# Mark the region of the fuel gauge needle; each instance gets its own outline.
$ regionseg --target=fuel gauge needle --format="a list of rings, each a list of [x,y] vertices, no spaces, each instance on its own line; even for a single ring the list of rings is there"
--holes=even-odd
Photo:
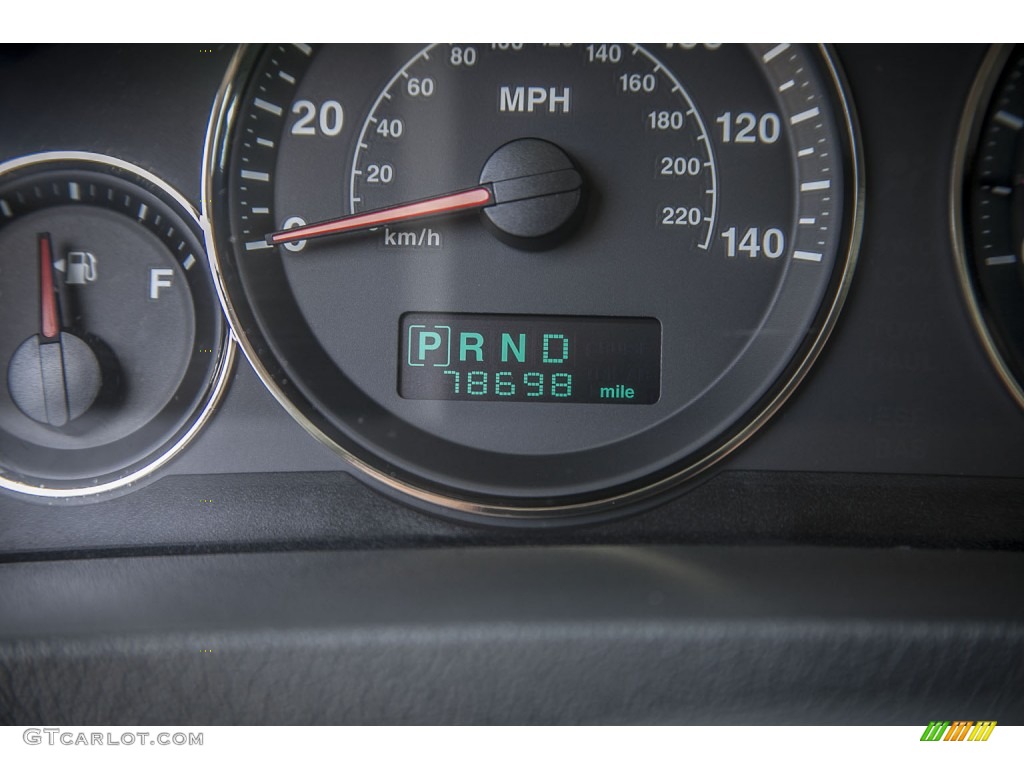
[[[40,262],[41,312],[41,336],[43,341],[59,341],[60,333],[60,322],[59,311],[53,277],[53,264],[51,239],[49,233],[40,233],[38,237],[38,250]]]
[[[491,184],[475,187],[365,212],[342,216],[334,219],[274,232],[266,236],[266,242],[271,245],[278,245],[322,236],[370,229],[384,225],[400,223],[423,218],[439,216],[462,211],[484,208],[496,202]]]

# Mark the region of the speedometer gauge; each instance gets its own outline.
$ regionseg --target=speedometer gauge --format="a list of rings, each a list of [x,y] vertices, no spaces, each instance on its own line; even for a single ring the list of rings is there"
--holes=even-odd
[[[426,46],[272,46],[239,50],[221,91],[207,149],[205,212],[222,298],[242,346],[266,385],[307,429],[346,458],[366,481],[435,512],[495,521],[566,519],[628,512],[690,480],[742,442],[781,405],[822,349],[847,290],[859,236],[860,182],[853,120],[828,49],[782,44],[751,46],[446,44]]]

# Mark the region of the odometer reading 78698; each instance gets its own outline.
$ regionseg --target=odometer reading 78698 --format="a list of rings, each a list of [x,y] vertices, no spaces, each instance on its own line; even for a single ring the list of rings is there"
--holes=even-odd
[[[480,314],[408,313],[402,316],[398,392],[406,399],[568,403],[653,404],[660,396],[661,362],[661,329],[659,321],[649,318],[610,318]]]

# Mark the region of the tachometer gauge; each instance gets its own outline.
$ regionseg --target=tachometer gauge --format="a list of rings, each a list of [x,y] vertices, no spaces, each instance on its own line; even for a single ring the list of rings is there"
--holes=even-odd
[[[86,496],[127,486],[162,465],[188,442],[206,419],[225,383],[233,354],[206,260],[198,217],[181,196],[152,174],[114,158],[83,152],[49,152],[0,164],[0,462],[0,488],[48,498]]]
[[[518,522],[609,515],[631,510],[692,478],[741,443],[781,405],[822,349],[847,290],[859,237],[860,185],[853,121],[828,49],[782,44],[757,46],[452,44],[423,46],[273,46],[241,49],[232,62],[214,114],[205,160],[208,236],[223,300],[244,349],[268,388],[307,429],[346,458],[368,482],[429,509],[465,518]]]
[[[961,127],[960,140],[955,161],[952,216],[958,271],[974,323],[994,366],[1013,397],[1024,408],[1024,46],[996,46],[987,57],[970,96]]]

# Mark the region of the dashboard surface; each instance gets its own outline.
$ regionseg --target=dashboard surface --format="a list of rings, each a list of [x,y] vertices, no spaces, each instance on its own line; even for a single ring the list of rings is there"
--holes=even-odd
[[[544,523],[500,529],[443,520],[401,504],[352,476],[342,459],[304,431],[270,395],[243,356],[209,424],[177,458],[138,484],[98,499],[40,500],[4,492],[0,505],[0,722],[834,722],[918,722],[938,715],[1024,723],[1024,502],[1024,415],[995,373],[970,320],[954,267],[950,205],[953,159],[967,97],[987,49],[983,46],[839,45],[834,48],[858,120],[865,181],[864,234],[848,298],[827,346],[800,387],[769,423],[714,468],[653,508],[616,521],[571,527]],[[160,176],[199,210],[203,152],[211,109],[234,47],[184,46],[11,46],[0,52],[0,161],[54,149],[112,155]],[[213,673],[191,654],[208,641],[223,649],[226,664]],[[133,691],[155,662],[166,700]],[[233,704],[216,712],[198,703],[205,691]],[[71,678],[78,694],[61,692]]]

